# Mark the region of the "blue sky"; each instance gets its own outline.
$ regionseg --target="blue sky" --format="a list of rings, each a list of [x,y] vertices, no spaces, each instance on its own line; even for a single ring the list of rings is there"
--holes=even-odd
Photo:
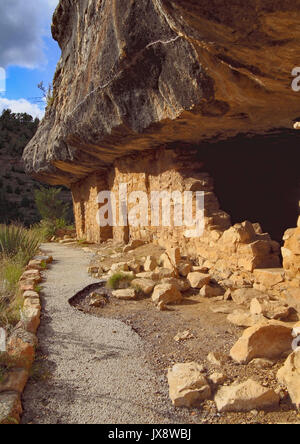
[[[6,91],[0,94],[0,112],[5,108],[9,108],[14,112],[26,112],[36,117],[42,118],[44,111],[44,103],[36,103],[34,98],[42,95],[36,85],[43,80],[45,86],[52,82],[56,66],[60,56],[60,50],[58,44],[51,38],[51,25],[52,15],[59,0],[1,0],[0,5],[0,67],[4,68],[6,73]]]

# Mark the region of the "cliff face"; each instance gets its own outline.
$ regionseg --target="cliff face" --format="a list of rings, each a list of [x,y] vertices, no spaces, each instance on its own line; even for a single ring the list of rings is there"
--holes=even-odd
[[[217,141],[240,133],[251,134],[263,134],[279,128],[291,128],[293,120],[300,116],[299,96],[291,88],[291,70],[299,64],[300,18],[300,0],[251,0],[247,1],[191,0],[61,0],[53,19],[53,35],[63,51],[54,79],[54,100],[35,136],[25,150],[24,156],[27,172],[48,183],[71,185],[96,172],[103,172],[119,158],[130,153],[164,146],[168,148],[197,145],[204,140]]]

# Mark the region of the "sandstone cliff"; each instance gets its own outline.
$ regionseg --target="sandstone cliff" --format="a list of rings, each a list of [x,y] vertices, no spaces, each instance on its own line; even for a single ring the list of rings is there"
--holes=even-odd
[[[62,50],[62,54],[54,79],[54,100],[38,130],[37,134],[27,147],[24,156],[27,172],[49,183],[70,185],[94,172],[103,172],[118,158],[132,152],[159,147],[198,144],[204,140],[216,141],[239,133],[262,134],[278,128],[291,128],[293,120],[300,115],[299,97],[291,88],[291,70],[299,64],[300,18],[300,0],[251,0],[247,1],[193,0],[61,0],[54,15],[52,31]]]

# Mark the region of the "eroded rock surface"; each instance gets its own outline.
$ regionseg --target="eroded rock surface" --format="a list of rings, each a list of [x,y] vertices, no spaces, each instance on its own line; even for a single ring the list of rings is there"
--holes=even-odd
[[[118,158],[130,153],[177,143],[197,144],[203,140],[220,139],[240,133],[264,133],[277,128],[292,128],[292,121],[299,116],[299,98],[291,88],[291,70],[298,61],[300,32],[298,24],[300,19],[300,0],[251,0],[247,2],[220,2],[216,0],[184,0],[180,2],[169,0],[81,0],[61,0],[54,15],[52,33],[63,51],[54,79],[54,96],[36,135],[25,150],[24,157],[27,171],[46,182],[70,185],[96,171],[103,171]]]

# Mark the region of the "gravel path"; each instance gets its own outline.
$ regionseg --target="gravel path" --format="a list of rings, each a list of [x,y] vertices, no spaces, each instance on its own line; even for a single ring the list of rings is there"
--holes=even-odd
[[[38,357],[45,356],[45,366],[50,373],[50,377],[30,380],[24,393],[23,400],[24,413],[22,420],[23,424],[110,424],[171,423],[180,422],[167,397],[164,378],[158,380],[154,372],[145,364],[143,342],[133,330],[119,321],[88,316],[72,308],[68,303],[68,299],[88,285],[96,281],[90,278],[86,271],[91,256],[78,249],[51,244],[47,244],[42,248],[56,260],[45,274],[46,280],[43,286],[43,314],[38,334],[39,340]]]

